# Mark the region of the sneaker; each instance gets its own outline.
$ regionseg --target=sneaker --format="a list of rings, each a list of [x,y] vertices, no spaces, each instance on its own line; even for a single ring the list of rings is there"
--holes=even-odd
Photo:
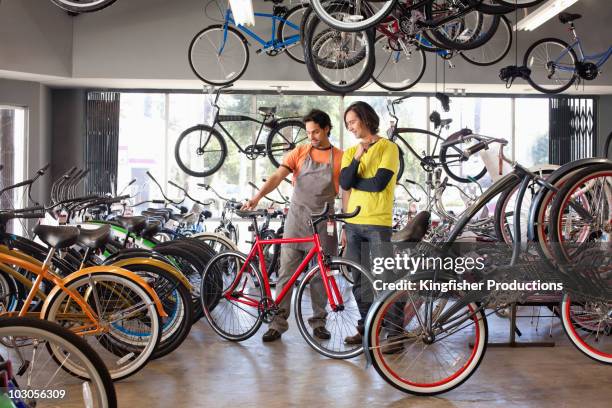
[[[264,334],[262,337],[263,342],[272,342],[277,340],[281,338],[282,334],[278,331],[274,329],[268,329]]]
[[[402,340],[406,337],[403,335],[397,335],[395,336],[390,336],[386,338],[387,344],[381,345],[381,350],[382,354],[390,355],[391,354],[398,354],[404,350],[404,344]]]
[[[316,327],[313,331],[314,336],[319,339],[325,340],[329,340],[331,338],[331,334],[325,327],[321,326],[320,327]]]

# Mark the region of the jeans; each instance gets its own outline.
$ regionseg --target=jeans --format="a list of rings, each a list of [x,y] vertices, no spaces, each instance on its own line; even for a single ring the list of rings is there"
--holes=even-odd
[[[384,226],[372,225],[350,224],[345,224],[346,246],[344,256],[347,259],[362,265],[365,269],[370,269],[369,260],[374,257],[383,256],[392,256],[392,254],[378,253],[382,249],[377,244],[391,242],[392,228]],[[353,292],[361,317],[358,324],[363,326],[365,318],[374,298],[374,290],[368,281],[363,282],[361,275],[357,271],[353,271]],[[371,254],[362,254],[362,244],[370,243]]]

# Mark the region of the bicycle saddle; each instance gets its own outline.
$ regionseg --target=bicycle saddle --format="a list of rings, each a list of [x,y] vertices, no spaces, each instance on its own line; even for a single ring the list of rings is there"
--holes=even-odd
[[[445,127],[452,123],[452,119],[451,118],[445,119],[441,119],[440,115],[437,111],[433,111],[430,116],[430,121],[434,124],[434,128],[436,128],[441,127],[439,126]]]
[[[581,18],[582,17],[580,14],[576,14],[564,12],[560,13],[558,17],[560,22],[564,24]]]
[[[464,128],[450,135],[441,145],[443,147],[447,146],[454,143],[455,142],[462,137],[467,136],[472,134],[472,133],[471,129],[465,128]]]
[[[110,240],[111,234],[111,228],[109,224],[105,224],[95,229],[80,228],[80,233],[77,242],[82,245],[86,246],[92,249],[97,249],[103,247]]]
[[[34,229],[34,233],[46,244],[51,247],[57,248],[57,249],[70,247],[76,243],[79,235],[79,228],[72,226],[56,226],[42,225],[38,224]]]
[[[420,242],[427,232],[429,227],[431,214],[427,211],[421,211],[401,230],[392,234],[392,242]]]
[[[129,232],[136,234],[138,234],[145,228],[146,224],[146,218],[142,216],[135,216],[131,217],[117,216],[116,221]]]
[[[259,107],[258,110],[261,114],[268,115],[272,115],[276,113],[276,107]]]

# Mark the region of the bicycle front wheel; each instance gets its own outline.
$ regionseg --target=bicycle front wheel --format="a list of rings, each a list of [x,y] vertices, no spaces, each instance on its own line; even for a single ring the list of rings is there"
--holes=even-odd
[[[492,38],[484,44],[474,49],[461,51],[460,53],[461,57],[472,64],[479,66],[487,66],[495,64],[502,60],[507,55],[510,50],[512,42],[512,29],[508,20],[505,16],[501,16],[501,20],[500,24]]]
[[[563,325],[565,331],[571,341],[578,350],[590,358],[599,362],[606,364],[612,364],[612,303],[580,301],[572,300],[570,296],[565,295],[562,302],[561,309],[561,318]]]
[[[394,40],[386,36],[380,36],[375,43],[375,58],[376,64],[372,75],[372,79],[376,84],[385,89],[391,91],[400,91],[408,89],[415,85],[419,82],[425,71],[426,65],[426,57],[424,51],[415,44],[407,43],[401,39]]]
[[[218,171],[221,167],[227,155],[227,146],[224,139],[218,131],[211,127],[206,125],[197,125],[187,129],[180,134],[175,146],[175,157],[178,167],[189,175],[196,177],[207,177]]]
[[[270,131],[266,141],[266,149],[268,157],[275,167],[279,167],[282,162],[283,157],[299,145],[308,143],[308,138],[306,134],[304,122],[297,120],[287,120],[278,124],[275,128]]]
[[[84,337],[104,362],[114,380],[124,379],[134,374],[146,365],[159,343],[162,333],[160,318],[150,295],[136,282],[123,276],[112,273],[101,273],[77,278],[68,284],[66,288],[84,298],[95,312],[104,331]],[[45,319],[56,322],[66,328],[76,330],[83,325],[92,323],[78,304],[69,296],[67,291],[61,291],[51,299],[47,299]],[[65,356],[56,355],[58,361],[66,360],[61,367],[74,374],[84,378],[86,374],[77,362]]]
[[[212,258],[204,270],[200,292],[201,296],[201,302],[205,317],[215,332],[225,339],[233,341],[242,341],[247,339],[257,332],[263,321],[263,313],[267,304],[265,300],[264,283],[260,273],[253,262],[246,264],[246,256],[239,252],[223,252]]]
[[[232,27],[221,25],[211,25],[195,35],[190,44],[188,52],[189,63],[194,74],[204,82],[214,86],[220,86],[232,83],[240,78],[246,70],[249,60],[249,53],[246,39],[239,31]]]
[[[530,69],[531,73],[527,80],[532,87],[542,93],[554,94],[562,92],[570,87],[577,80],[576,67],[578,59],[573,49],[568,44],[561,40],[553,38],[546,38],[535,42],[528,48],[524,56],[523,65]]]
[[[300,31],[301,23],[308,8],[308,4],[301,4],[289,10],[284,16],[279,25],[276,38],[283,42],[287,41],[291,44],[285,45],[286,55],[298,63],[304,64],[304,55],[303,44]],[[298,27],[297,29],[291,26],[290,23]]]
[[[346,359],[355,357],[363,353],[363,345],[344,344],[345,338],[354,335],[361,316],[353,292],[353,279],[348,278],[351,273],[358,273],[362,279],[366,279],[372,286],[372,278],[362,267],[350,261],[338,258],[334,258],[330,263],[328,271],[323,275],[318,265],[311,269],[300,283],[295,295],[294,306],[296,318],[300,332],[308,344],[322,355],[336,359]],[[326,293],[322,279],[325,274],[337,306],[332,307]],[[325,327],[330,333],[330,338],[319,338],[313,332],[318,327]]]
[[[0,318],[0,364],[10,362],[14,369],[14,378],[8,378],[16,396],[23,393],[24,397],[13,400],[14,406],[41,407],[71,407],[112,408],[117,407],[115,390],[108,371],[95,351],[80,337],[56,324],[38,319],[24,317]],[[78,364],[82,368],[83,378],[75,377],[60,368],[63,361],[68,358]],[[40,399],[35,398],[36,393],[45,395]],[[24,405],[17,404],[17,400],[21,401]]]
[[[401,391],[418,395],[433,395],[449,391],[463,383],[474,373],[485,354],[488,334],[486,319],[482,311],[476,303],[464,303],[464,298],[460,293],[404,290],[389,292],[369,310],[366,326],[366,349],[377,372],[390,384]],[[444,317],[445,313],[454,307],[458,307],[456,311],[449,316]],[[431,324],[432,330],[426,329]]]

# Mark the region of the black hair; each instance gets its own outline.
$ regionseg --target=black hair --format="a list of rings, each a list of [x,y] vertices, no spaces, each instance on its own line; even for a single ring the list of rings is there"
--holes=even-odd
[[[304,123],[312,121],[319,125],[323,129],[326,127],[332,128],[331,120],[328,114],[318,109],[313,109],[302,118]]]
[[[377,134],[379,131],[379,125],[380,121],[379,117],[372,107],[368,104],[362,101],[358,101],[351,104],[346,110],[344,114],[344,121],[346,127],[346,116],[348,112],[353,111],[356,115],[364,124],[369,130],[373,134]]]

